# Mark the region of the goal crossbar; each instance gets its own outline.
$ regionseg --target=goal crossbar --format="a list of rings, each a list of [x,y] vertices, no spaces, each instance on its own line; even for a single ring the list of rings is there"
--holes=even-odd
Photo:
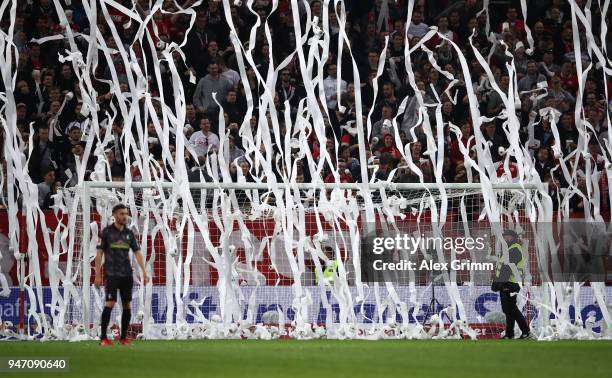
[[[380,190],[384,189],[395,190],[438,190],[442,188],[446,190],[478,190],[484,187],[482,183],[398,183],[388,182],[366,183],[271,183],[255,183],[251,182],[239,183],[190,182],[188,183],[189,189],[250,190],[262,190],[295,189],[301,190],[320,189],[331,190],[335,189],[348,190]],[[131,187],[136,189],[151,188],[164,188],[162,189],[174,188],[181,184],[169,182],[121,182],[117,181],[107,182],[101,182],[87,181],[82,183],[83,190],[98,188],[103,189],[107,189]],[[538,185],[534,183],[494,183],[489,187],[494,190],[533,190],[538,189]]]

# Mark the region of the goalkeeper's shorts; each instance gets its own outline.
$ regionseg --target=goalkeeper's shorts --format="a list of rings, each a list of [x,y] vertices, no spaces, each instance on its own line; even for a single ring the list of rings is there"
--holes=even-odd
[[[133,277],[129,276],[125,277],[110,276],[106,278],[105,287],[105,300],[117,301],[117,292],[119,291],[122,302],[131,301],[132,297],[133,281]]]

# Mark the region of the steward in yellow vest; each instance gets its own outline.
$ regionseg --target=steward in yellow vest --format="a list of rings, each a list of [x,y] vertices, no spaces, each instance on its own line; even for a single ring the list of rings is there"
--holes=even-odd
[[[323,275],[323,283],[331,285],[334,281],[337,274],[338,262],[334,259],[328,261],[323,270],[322,277]],[[319,276],[317,273],[315,283],[317,286],[319,281]]]
[[[525,267],[525,261],[522,246],[520,242],[519,236],[515,231],[507,229],[502,234],[508,246],[508,264],[504,262],[503,256],[498,259],[495,279],[492,285],[492,290],[500,293],[500,299],[502,310],[506,316],[506,327],[504,339],[514,339],[514,324],[517,322],[522,332],[520,339],[530,338],[530,329],[525,318],[521,312],[517,305],[517,294],[520,290],[519,282],[522,283]],[[515,272],[519,273],[520,277],[515,276]],[[516,266],[516,270],[512,269]]]

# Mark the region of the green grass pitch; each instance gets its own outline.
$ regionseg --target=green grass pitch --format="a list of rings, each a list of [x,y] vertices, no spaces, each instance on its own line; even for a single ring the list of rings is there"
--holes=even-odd
[[[44,377],[60,376],[117,378],[122,377],[288,377],[367,377],[371,378],[384,377],[522,377],[572,377],[612,377],[612,341],[575,341],[541,342],[521,340],[484,340],[480,341],[420,340],[411,341],[401,340],[358,341],[319,340],[313,341],[279,340],[270,341],[254,340],[195,340],[173,341],[135,341],[131,346],[123,347],[117,344],[109,348],[99,347],[96,342],[0,342],[0,357],[69,357],[70,374],[36,373],[0,373],[0,376],[25,377],[29,376]]]

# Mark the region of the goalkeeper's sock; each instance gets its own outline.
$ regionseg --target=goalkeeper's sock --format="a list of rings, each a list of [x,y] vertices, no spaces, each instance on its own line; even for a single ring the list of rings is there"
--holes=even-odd
[[[106,339],[107,337],[107,330],[110,319],[112,308],[113,307],[109,307],[105,306],[102,313],[101,318],[101,339]]]
[[[125,308],[122,312],[121,323],[121,332],[120,336],[121,340],[126,339],[127,333],[128,328],[131,317],[131,311],[129,308]]]

